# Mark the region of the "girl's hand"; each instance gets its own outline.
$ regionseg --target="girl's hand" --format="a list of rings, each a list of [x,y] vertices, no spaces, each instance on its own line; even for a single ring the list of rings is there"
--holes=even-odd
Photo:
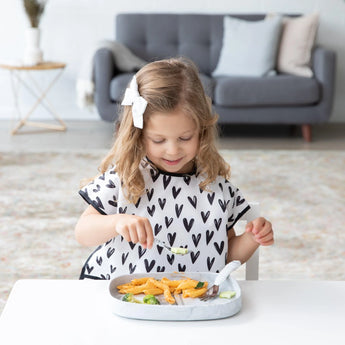
[[[119,214],[116,221],[115,230],[118,234],[122,235],[126,241],[136,243],[140,243],[143,248],[151,248],[153,244],[153,233],[151,225],[148,219],[144,217],[134,216],[136,215],[123,214]]]
[[[260,217],[250,222],[246,225],[245,231],[248,232],[252,233],[253,235],[254,240],[261,245],[266,246],[272,245],[274,242],[274,238],[273,234],[272,225],[269,221],[262,217]]]

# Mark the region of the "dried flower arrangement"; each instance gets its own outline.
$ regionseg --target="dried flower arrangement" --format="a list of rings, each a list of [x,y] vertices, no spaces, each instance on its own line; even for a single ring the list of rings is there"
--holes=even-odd
[[[46,0],[23,0],[24,8],[27,15],[29,19],[32,28],[38,28],[39,26],[40,19],[44,11],[46,4]]]

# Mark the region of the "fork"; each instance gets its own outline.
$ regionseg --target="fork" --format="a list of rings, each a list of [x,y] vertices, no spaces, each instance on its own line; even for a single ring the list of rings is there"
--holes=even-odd
[[[227,278],[231,273],[241,266],[241,262],[237,260],[234,260],[229,263],[220,271],[215,280],[214,283],[206,292],[201,298],[200,296],[200,300],[205,301],[207,301],[217,296],[219,291],[219,287]]]
[[[169,246],[164,242],[156,238],[154,238],[154,242],[158,245],[165,248],[166,249],[171,252],[173,252],[172,249],[173,248]],[[184,255],[187,253],[174,253],[180,255]]]

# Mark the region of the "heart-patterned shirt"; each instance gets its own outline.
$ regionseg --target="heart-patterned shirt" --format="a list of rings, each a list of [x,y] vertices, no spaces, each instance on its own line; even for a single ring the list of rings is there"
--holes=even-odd
[[[120,213],[133,214],[148,218],[152,227],[155,237],[173,247],[183,247],[188,249],[188,255],[174,254],[156,244],[150,249],[145,249],[139,244],[128,242],[120,235],[99,246],[90,256],[83,267],[80,279],[112,279],[120,275],[136,273],[163,272],[204,272],[208,271],[217,272],[221,270],[226,263],[228,248],[228,242],[227,233],[250,207],[239,190],[223,177],[219,177],[204,190],[200,189],[199,184],[203,179],[201,175],[195,174],[177,174],[158,171],[148,164],[143,163],[140,167],[145,182],[146,190],[135,205],[126,200],[119,176],[113,168],[107,171],[79,191],[80,195],[100,213],[106,215]]]

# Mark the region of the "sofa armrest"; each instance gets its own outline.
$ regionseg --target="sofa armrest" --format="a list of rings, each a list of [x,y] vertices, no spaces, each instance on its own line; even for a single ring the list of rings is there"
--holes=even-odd
[[[333,104],[334,90],[335,79],[336,65],[336,52],[320,47],[316,47],[313,52],[312,62],[312,66],[315,78],[319,83],[321,87],[321,98],[318,107],[323,120],[327,120],[331,114]]]
[[[106,48],[101,48],[96,51],[93,62],[94,73],[95,93],[94,97],[97,110],[102,119],[106,121],[114,121],[117,117],[117,104],[111,100],[110,95],[110,84],[112,79],[118,72],[114,60],[112,52]]]

